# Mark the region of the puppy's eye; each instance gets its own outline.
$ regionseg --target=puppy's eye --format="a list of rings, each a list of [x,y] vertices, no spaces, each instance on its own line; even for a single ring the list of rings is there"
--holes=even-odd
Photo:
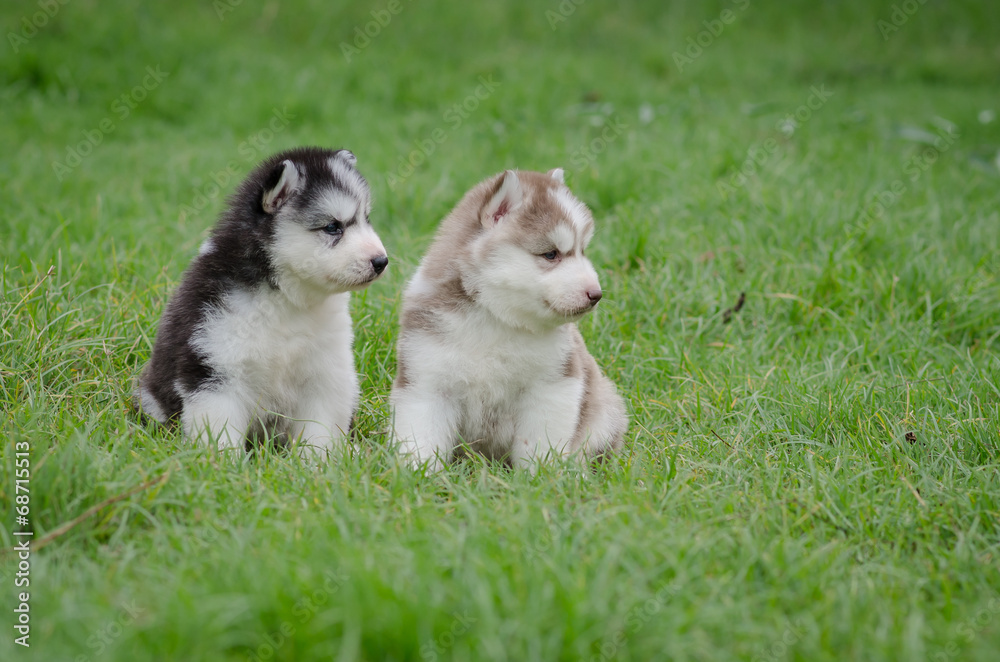
[[[338,221],[333,221],[326,226],[321,229],[328,234],[334,236],[339,236],[343,234],[344,228],[343,224]]]
[[[554,250],[545,253],[540,256],[549,261],[554,261],[558,256],[558,251]]]

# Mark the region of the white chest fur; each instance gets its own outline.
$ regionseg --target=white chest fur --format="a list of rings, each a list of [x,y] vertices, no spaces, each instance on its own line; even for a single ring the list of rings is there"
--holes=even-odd
[[[350,402],[356,399],[357,384],[351,347],[353,336],[349,311],[349,293],[332,295],[307,307],[294,305],[278,291],[262,287],[253,292],[239,291],[228,294],[221,306],[208,315],[192,340],[192,344],[208,357],[209,362],[226,382],[255,400],[258,407],[288,415],[298,409],[298,404],[310,395],[308,389],[332,384],[341,393],[329,393],[329,397],[345,396]]]
[[[443,327],[435,333],[415,332],[405,339],[401,348],[421,381],[420,390],[438,393],[451,403],[451,425],[459,440],[475,444],[489,454],[500,456],[509,453],[513,444],[526,435],[552,433],[554,443],[557,435],[565,442],[575,426],[583,390],[581,381],[564,377],[564,365],[571,349],[570,326],[564,326],[542,334],[516,330],[499,323],[486,311],[474,310],[445,314]],[[545,423],[552,411],[558,411],[565,422],[556,429],[546,430]]]

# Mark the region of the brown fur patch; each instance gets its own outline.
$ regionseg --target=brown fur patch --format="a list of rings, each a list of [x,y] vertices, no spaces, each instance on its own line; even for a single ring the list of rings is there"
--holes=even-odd
[[[585,354],[587,350],[583,347],[578,332],[572,335],[573,341],[571,347],[564,360],[562,377],[569,379],[572,378],[583,379],[585,376],[585,364],[581,355],[581,348]]]
[[[622,447],[627,426],[627,416],[622,399],[618,395],[614,386],[601,371],[593,357],[589,353],[578,330],[573,328],[573,353],[582,366],[584,385],[584,393],[581,399],[580,415],[571,446],[575,449],[580,448],[586,442],[593,423],[603,415],[617,419],[617,424],[606,441],[605,451],[617,450]]]
[[[432,332],[437,329],[438,325],[437,315],[433,310],[423,307],[405,307],[401,316],[401,323],[404,328],[409,329]]]
[[[445,305],[451,308],[461,308],[473,305],[475,301],[474,297],[465,290],[460,278],[456,277],[439,284],[438,291],[439,295],[438,300],[441,304]]]
[[[393,387],[401,389],[408,387],[410,383],[408,375],[408,369],[405,361],[397,351],[397,370]]]

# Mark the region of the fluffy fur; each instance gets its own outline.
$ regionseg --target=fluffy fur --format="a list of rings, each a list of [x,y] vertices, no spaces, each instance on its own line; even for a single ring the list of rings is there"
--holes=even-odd
[[[144,414],[169,425],[179,421],[187,437],[224,448],[243,448],[264,433],[289,441],[301,440],[300,449],[320,457],[347,433],[360,395],[352,352],[353,332],[349,309],[350,291],[364,288],[382,274],[388,262],[385,250],[369,221],[371,197],[367,182],[355,169],[356,159],[350,151],[302,147],[272,156],[256,168],[238,188],[214,230],[187,271],[162,317],[151,360],[140,379],[135,397]]]
[[[531,466],[548,455],[592,457],[620,447],[628,425],[624,403],[589,353],[574,322],[593,309],[602,295],[596,272],[583,253],[595,230],[591,212],[564,186],[562,169],[545,173],[506,171],[475,186],[443,221],[434,242],[405,291],[398,348],[397,374],[391,396],[395,437],[402,455],[414,466],[426,463],[435,470],[448,460],[461,442],[491,457],[508,459],[516,466]]]

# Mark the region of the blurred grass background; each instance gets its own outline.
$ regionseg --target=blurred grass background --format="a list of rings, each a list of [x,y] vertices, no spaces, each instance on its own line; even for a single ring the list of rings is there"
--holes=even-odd
[[[100,511],[32,555],[32,649],[15,647],[11,627],[0,640],[2,659],[355,659],[994,660],[1000,645],[998,437],[1000,433],[1000,193],[1000,13],[990,2],[550,2],[544,3],[98,2],[6,3],[0,10],[6,43],[0,59],[1,343],[3,546],[13,545],[13,440],[32,444],[31,521],[38,538],[102,501],[160,475],[166,481]],[[270,152],[301,144],[351,148],[376,192],[373,218],[393,261],[387,278],[353,300],[363,397],[357,453],[319,472],[272,454],[234,467],[164,430],[141,428],[126,409],[129,384],[147,358],[164,303],[238,179]],[[399,297],[439,221],[470,185],[506,167],[545,170],[559,165],[599,222],[590,253],[609,296],[581,326],[592,352],[627,398],[634,417],[626,452],[590,475],[559,466],[532,478],[475,460],[432,478],[400,472],[383,446]],[[14,613],[13,560],[2,561],[4,612]],[[722,323],[742,291],[745,308]]]

